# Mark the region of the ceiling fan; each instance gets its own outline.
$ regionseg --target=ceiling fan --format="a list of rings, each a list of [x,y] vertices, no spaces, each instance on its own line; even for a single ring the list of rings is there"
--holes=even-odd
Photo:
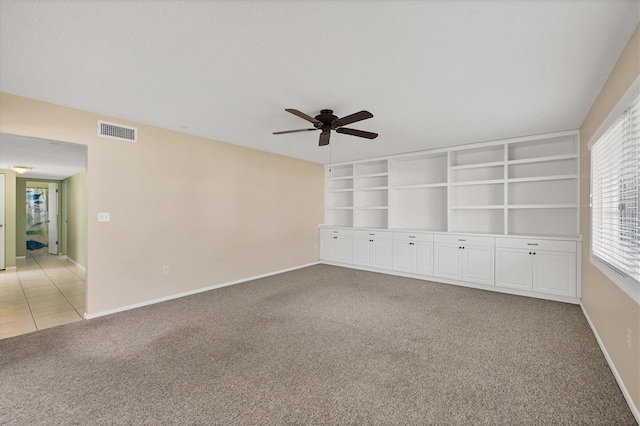
[[[343,127],[343,126],[374,117],[369,111],[362,111],[340,118],[332,114],[334,110],[326,109],[321,110],[319,115],[312,117],[302,112],[295,109],[284,109],[288,112],[313,123],[314,128],[303,129],[273,132],[274,135],[318,130],[322,131],[319,138],[319,146],[324,146],[329,144],[330,136],[330,131],[334,130],[339,133],[371,139],[375,139],[379,134],[375,133]]]

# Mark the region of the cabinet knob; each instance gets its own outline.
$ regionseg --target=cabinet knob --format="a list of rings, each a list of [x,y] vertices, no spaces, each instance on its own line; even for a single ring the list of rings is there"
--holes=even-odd
[[[536,252],[533,252],[533,255],[536,255]]]
[[[533,252],[529,252],[529,255],[533,254],[531,253]]]
[[[337,239],[337,236],[332,237],[335,239]]]

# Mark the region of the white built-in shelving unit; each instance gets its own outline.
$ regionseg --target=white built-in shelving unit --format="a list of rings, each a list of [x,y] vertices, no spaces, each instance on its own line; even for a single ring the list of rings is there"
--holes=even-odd
[[[326,206],[325,225],[343,227],[374,229],[406,229],[438,232],[538,236],[577,236],[579,228],[578,193],[579,150],[578,132],[571,131],[420,152],[332,165],[326,169]]]
[[[579,140],[577,131],[557,133],[419,152],[331,165],[326,168],[325,224],[320,228],[320,259],[326,263],[508,293],[576,303],[580,301],[579,186]]]

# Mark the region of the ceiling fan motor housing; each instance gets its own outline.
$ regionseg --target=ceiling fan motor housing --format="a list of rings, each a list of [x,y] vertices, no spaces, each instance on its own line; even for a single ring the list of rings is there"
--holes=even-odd
[[[314,124],[316,128],[320,129],[324,132],[330,131],[332,128],[331,123],[339,118],[333,114],[333,110],[329,109],[323,109],[320,114],[314,118],[318,120],[323,124],[316,123]]]

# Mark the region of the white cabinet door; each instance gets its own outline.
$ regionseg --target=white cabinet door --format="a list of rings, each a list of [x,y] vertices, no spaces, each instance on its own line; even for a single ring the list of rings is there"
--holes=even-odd
[[[373,248],[373,253],[372,258],[373,262],[372,266],[377,268],[388,269],[392,268],[392,240],[383,240],[375,239],[370,243]]]
[[[535,250],[535,255],[531,256],[533,260],[533,290],[537,292],[576,297],[576,254],[568,252],[540,251]]]
[[[412,247],[415,254],[415,266],[414,268],[416,273],[426,275],[433,276],[433,243],[416,242]]]
[[[408,272],[413,272],[412,257],[413,251],[412,249],[413,245],[410,245],[410,242],[404,241],[396,241],[394,244],[394,269],[399,271]]]
[[[353,263],[353,238],[351,237],[338,236],[334,241],[336,241],[336,246],[335,250],[336,254],[336,261],[349,264]]]
[[[323,260],[336,261],[336,253],[337,245],[335,242],[337,238],[331,235],[321,234],[320,237],[320,259]]]
[[[354,238],[354,251],[353,249],[354,257],[353,261],[356,264],[367,266],[371,265],[371,255],[372,250],[370,250],[370,239],[360,238]]]
[[[482,246],[464,246],[462,252],[463,256],[462,260],[463,266],[462,268],[463,272],[462,280],[470,282],[488,285],[494,285],[494,248]]]
[[[508,248],[496,248],[496,286],[521,289],[526,290],[532,290],[532,256],[530,251]]]
[[[438,277],[448,278],[457,280],[461,279],[461,253],[462,251],[458,245],[442,243],[437,243],[433,246],[435,250],[434,255],[434,275]]]

